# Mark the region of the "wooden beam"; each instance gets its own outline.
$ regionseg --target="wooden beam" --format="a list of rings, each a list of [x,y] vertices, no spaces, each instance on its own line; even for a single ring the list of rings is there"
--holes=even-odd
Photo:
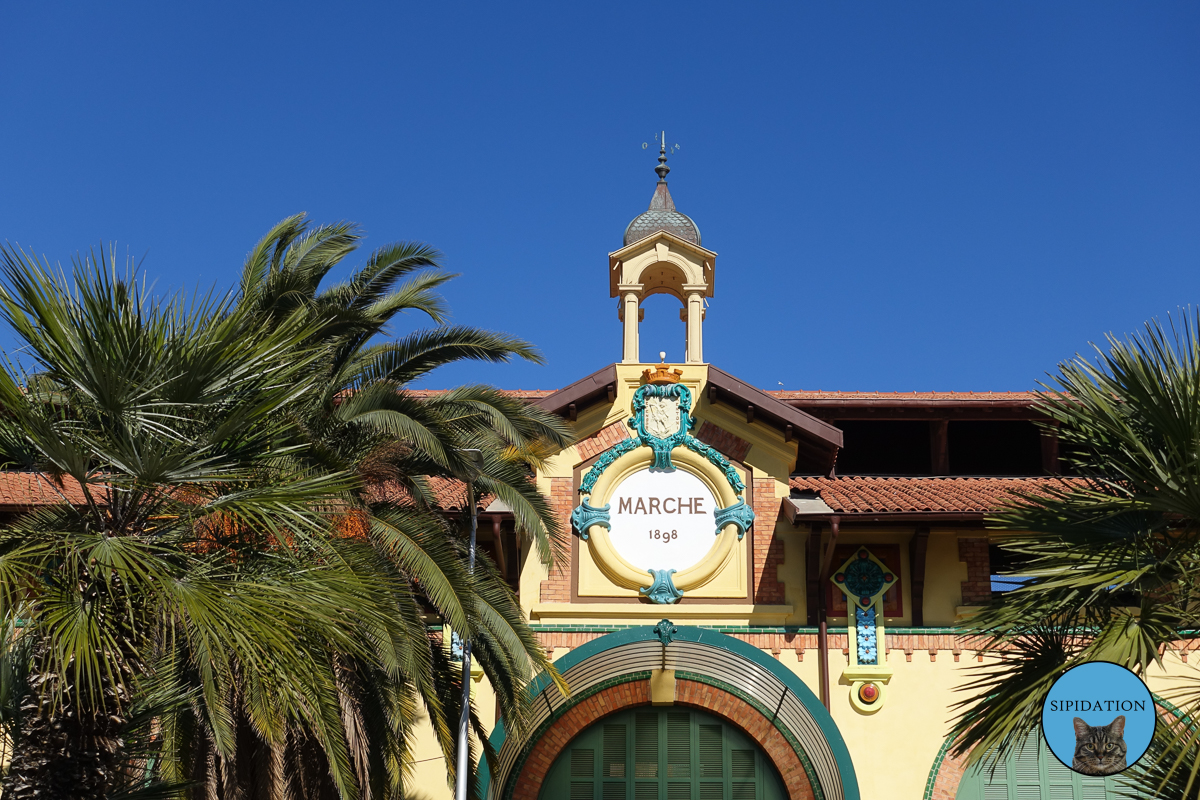
[[[840,530],[840,516],[834,515],[830,517],[831,533],[831,537],[826,547],[822,557],[820,577],[823,586],[824,582],[829,576],[831,568],[833,556]],[[824,597],[824,591],[820,595]]]
[[[616,397],[616,389],[615,384],[611,383],[607,385],[606,390],[607,401],[611,403],[615,401]]]
[[[923,606],[927,551],[930,527],[918,527],[909,543],[909,567],[911,582],[910,590],[912,605],[912,623],[914,627],[924,627]]]
[[[819,684],[822,700],[827,710],[831,710],[831,699],[828,636],[828,618],[825,603],[826,592],[825,586],[840,528],[840,518],[833,515],[830,519],[831,529],[831,537],[823,555],[819,577],[818,602],[818,652]]]
[[[948,475],[950,471],[948,447],[948,419],[943,419],[930,420],[931,471],[935,475]]]
[[[751,425],[754,421],[755,411],[755,407],[752,405],[748,405],[746,408],[746,423]]]
[[[789,443],[793,441],[794,437],[794,427],[790,424],[785,427],[785,442]]]
[[[718,402],[718,388],[714,384],[710,382],[707,391],[709,404],[714,404]]]

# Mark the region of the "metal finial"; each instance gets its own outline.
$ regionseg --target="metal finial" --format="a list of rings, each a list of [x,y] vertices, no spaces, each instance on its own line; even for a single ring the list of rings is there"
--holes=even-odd
[[[666,164],[667,159],[666,155],[665,134],[664,130],[661,135],[660,146],[660,154],[658,158],[659,163],[655,170],[659,177],[659,180],[665,182],[666,176],[671,170]]]

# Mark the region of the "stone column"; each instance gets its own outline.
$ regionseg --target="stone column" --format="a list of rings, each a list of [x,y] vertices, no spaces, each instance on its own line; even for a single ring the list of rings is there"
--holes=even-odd
[[[620,315],[623,322],[623,363],[640,363],[639,352],[639,342],[640,300],[642,285],[638,284],[618,285],[621,298]]]
[[[702,323],[704,316],[704,292],[706,288],[704,285],[684,285],[683,288],[686,299],[686,342],[685,363],[703,363],[702,342]]]

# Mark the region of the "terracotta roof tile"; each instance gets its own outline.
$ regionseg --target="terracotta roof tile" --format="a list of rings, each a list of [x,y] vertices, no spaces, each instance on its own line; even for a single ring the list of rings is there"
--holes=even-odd
[[[510,390],[502,389],[498,390],[501,394],[525,400],[532,401],[546,397],[558,390],[528,390],[520,389]],[[444,389],[407,389],[405,392],[411,396],[419,398],[432,397],[447,393],[452,390]]]
[[[62,485],[56,485],[51,477],[32,472],[0,471],[0,506],[24,508],[58,505],[65,500],[74,505],[81,505],[86,502],[80,486],[74,479],[64,477]]]
[[[974,402],[1016,401],[1033,403],[1038,397],[1037,393],[1030,391],[961,392],[947,391],[912,392],[797,390],[767,390],[766,394],[783,401],[853,400],[900,401],[929,401]],[[516,389],[512,390],[500,390],[503,394],[532,401],[554,394],[555,390],[534,390]],[[450,390],[423,389],[407,391],[415,397],[430,397],[445,393]]]
[[[1006,478],[984,477],[876,477],[846,476],[833,478],[817,477],[793,477],[790,482],[793,492],[815,492],[835,513],[901,513],[910,512],[987,513],[996,511],[1013,497],[1012,492],[1036,493],[1063,480],[1053,477]]]
[[[938,400],[957,401],[1021,401],[1034,402],[1039,396],[1034,392],[955,392],[951,391],[909,392],[822,391],[818,390],[777,390],[766,392],[781,400],[876,400],[899,401],[909,400],[918,401]]]
[[[428,480],[437,507],[445,511],[459,510],[465,508],[467,504],[466,483],[452,479],[432,476]],[[393,482],[378,486],[372,493],[375,499],[387,500],[401,504],[411,503],[411,494],[403,487]],[[494,494],[486,493],[476,499],[476,507],[482,509],[486,508],[496,499]]]

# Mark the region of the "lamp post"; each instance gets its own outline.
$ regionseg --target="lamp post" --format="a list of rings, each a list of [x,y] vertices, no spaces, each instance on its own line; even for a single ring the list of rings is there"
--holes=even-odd
[[[462,644],[461,701],[457,746],[456,789],[455,796],[456,800],[467,800],[468,750],[470,688],[471,654],[471,641],[469,635],[461,635]],[[477,525],[477,511],[474,493],[473,480],[467,480],[467,497],[471,518],[468,559],[468,572],[473,577],[475,561]],[[459,449],[461,453],[476,467],[482,462],[482,452],[478,449]]]

